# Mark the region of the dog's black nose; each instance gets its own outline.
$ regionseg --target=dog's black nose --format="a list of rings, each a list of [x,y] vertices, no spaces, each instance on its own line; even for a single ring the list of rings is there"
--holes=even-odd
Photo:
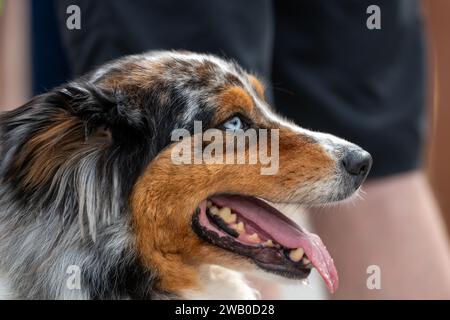
[[[362,149],[349,149],[345,154],[342,160],[343,166],[348,173],[358,180],[357,183],[361,183],[365,178],[370,170],[372,163],[372,158],[370,154]]]

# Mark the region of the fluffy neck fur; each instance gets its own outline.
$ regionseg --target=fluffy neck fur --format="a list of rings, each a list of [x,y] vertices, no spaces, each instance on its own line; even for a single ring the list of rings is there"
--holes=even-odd
[[[108,97],[93,89],[79,86],[56,91],[36,98],[29,103],[0,117],[0,230],[0,273],[8,279],[8,284],[18,297],[32,299],[68,299],[152,298],[158,295],[152,291],[154,275],[142,266],[136,253],[128,214],[127,195],[132,188],[133,176],[137,176],[140,167],[129,162],[144,163],[118,153],[119,146],[113,144],[100,132],[98,119],[104,119],[115,104]],[[71,265],[80,269],[80,288],[73,289],[69,286]],[[83,114],[84,110],[97,110],[92,114]],[[106,125],[120,126],[119,121]],[[127,172],[127,178],[123,179],[123,172]]]

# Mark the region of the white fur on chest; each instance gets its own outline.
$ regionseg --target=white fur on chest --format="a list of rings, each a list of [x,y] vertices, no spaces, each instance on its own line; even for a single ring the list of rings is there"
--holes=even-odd
[[[182,293],[182,299],[195,300],[255,300],[260,299],[260,293],[256,290],[250,287],[243,274],[217,265],[208,265],[200,267],[200,288],[197,290],[188,290]]]

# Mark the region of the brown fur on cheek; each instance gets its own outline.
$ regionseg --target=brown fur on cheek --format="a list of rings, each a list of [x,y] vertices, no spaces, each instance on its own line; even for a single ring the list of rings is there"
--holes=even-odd
[[[214,194],[221,193],[233,193],[253,195],[277,202],[285,201],[289,195],[302,185],[325,178],[333,171],[334,163],[320,146],[286,129],[280,129],[280,166],[278,174],[265,176],[260,174],[261,165],[215,164],[211,165],[199,164],[173,165],[171,158],[171,146],[163,151],[149,166],[136,184],[131,199],[133,222],[139,252],[144,263],[149,269],[156,269],[159,279],[159,289],[171,292],[177,292],[198,287],[198,266],[203,263],[211,263],[240,268],[248,266],[248,259],[239,257],[199,239],[191,227],[192,216],[201,201]]]
[[[191,227],[192,214],[196,209],[199,203],[208,196],[210,191],[210,175],[203,165],[190,165],[176,166],[172,164],[169,149],[154,160],[136,184],[131,199],[131,204],[134,230],[136,234],[137,246],[144,264],[150,269],[156,269],[159,281],[158,288],[163,291],[179,293],[183,290],[198,288],[199,283],[198,266],[203,263],[239,264],[240,262],[233,259],[231,254],[200,240],[194,233]]]

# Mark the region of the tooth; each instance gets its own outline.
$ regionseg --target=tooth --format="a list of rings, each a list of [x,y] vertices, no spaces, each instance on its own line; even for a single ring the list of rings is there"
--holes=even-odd
[[[270,247],[274,247],[274,244],[272,240],[270,239],[268,240],[264,243],[265,246]]]
[[[219,216],[227,223],[233,223],[235,222],[237,218],[236,214],[231,214],[231,209],[226,207],[219,209]]]
[[[255,243],[260,243],[261,241],[261,240],[258,234],[257,233],[253,233],[252,235],[248,237],[248,240]]]
[[[232,223],[236,222],[237,218],[237,215],[235,214],[230,214],[228,217],[224,218],[224,221],[227,223]]]
[[[208,210],[214,215],[218,215],[219,213],[219,209],[215,206],[210,206],[212,207]]]
[[[310,263],[310,260],[305,257],[303,257],[302,262],[302,263],[306,265]]]
[[[222,207],[224,208],[219,209],[219,216],[223,217],[221,218],[225,218],[229,216],[230,216],[231,212],[231,209],[227,207]]]
[[[212,202],[211,201],[207,201],[207,208],[211,208],[212,206]]]
[[[304,250],[301,248],[296,248],[298,249],[291,250],[289,254],[290,259],[295,262],[299,262],[301,260],[304,253]]]
[[[231,209],[227,207],[222,207],[220,210],[221,212],[227,215],[231,214]]]
[[[234,229],[239,233],[240,233],[240,234],[245,232],[244,223],[242,222],[240,222],[234,225]]]

